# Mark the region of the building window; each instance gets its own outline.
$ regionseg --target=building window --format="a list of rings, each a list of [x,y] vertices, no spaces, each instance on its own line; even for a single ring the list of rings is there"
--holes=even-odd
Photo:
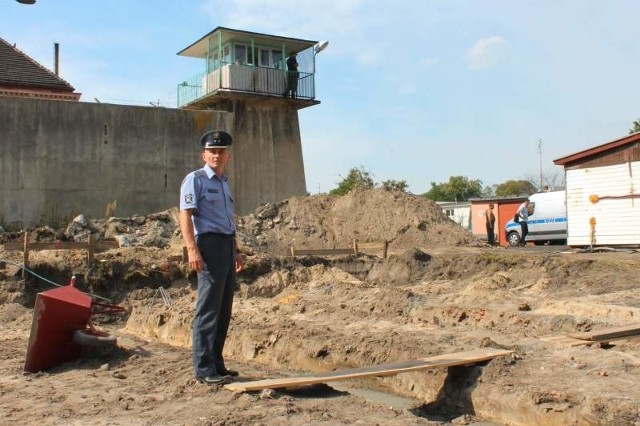
[[[216,69],[220,68],[220,64],[218,52],[214,52],[216,53],[211,54],[209,58],[208,65],[208,71],[216,70]]]
[[[234,59],[236,64],[243,65],[250,64],[250,65],[254,63],[253,57],[253,53],[250,47],[246,45],[240,44],[235,44],[234,49]]]
[[[259,61],[258,65],[264,67],[272,67],[271,58],[271,51],[268,49],[259,49]]]
[[[278,50],[263,48],[259,48],[259,60],[258,65],[262,67],[278,68],[282,68],[282,51]]]
[[[273,67],[279,69],[284,68],[283,63],[283,56],[281,51],[279,50],[272,50],[272,59]]]
[[[231,54],[231,50],[230,45],[229,46],[228,44],[223,47],[223,56],[222,60],[224,64],[228,64],[232,62]]]

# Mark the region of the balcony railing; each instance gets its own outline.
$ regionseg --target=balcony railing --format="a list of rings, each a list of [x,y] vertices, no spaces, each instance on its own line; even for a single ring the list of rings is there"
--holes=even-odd
[[[288,71],[280,69],[261,67],[256,67],[249,65],[227,64],[209,73],[202,72],[180,83],[177,88],[177,106],[182,107],[220,91],[230,91],[282,97],[286,88]],[[314,75],[310,73],[298,72],[296,99],[315,100],[315,92]]]

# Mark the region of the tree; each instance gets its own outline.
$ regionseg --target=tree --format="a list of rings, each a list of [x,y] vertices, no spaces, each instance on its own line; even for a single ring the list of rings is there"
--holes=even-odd
[[[408,185],[406,181],[386,180],[388,181],[382,181],[381,184],[382,188],[386,190],[395,190],[399,191],[406,192]]]
[[[537,192],[537,187],[527,180],[509,180],[505,182],[498,185],[495,190],[495,196],[499,197],[503,197],[528,195]]]
[[[479,197],[483,195],[482,181],[475,179],[471,180],[466,177],[460,176],[451,176],[448,182],[444,183],[439,183],[431,182],[431,188],[425,195],[424,193],[425,198],[437,201],[466,201],[470,198]]]
[[[543,175],[543,180],[548,186],[554,190],[564,189],[566,185],[565,179],[565,175],[564,170],[560,171],[557,171]]]
[[[520,180],[525,180],[529,182],[533,188],[537,188],[533,192],[551,190],[560,190],[565,188],[565,177],[564,170],[557,170],[553,171],[554,172],[549,171],[545,172],[542,176],[542,182],[540,182],[540,177],[532,175],[523,175]]]
[[[640,132],[640,119],[637,120],[632,123],[632,128],[629,129],[629,134]]]
[[[354,189],[359,188],[370,189],[374,187],[374,182],[368,171],[366,171],[362,166],[359,168],[352,168],[349,172],[346,178],[339,182],[338,187],[329,192],[330,195],[344,195]]]

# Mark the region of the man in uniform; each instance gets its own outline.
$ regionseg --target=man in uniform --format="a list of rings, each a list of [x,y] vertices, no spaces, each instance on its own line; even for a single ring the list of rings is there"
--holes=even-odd
[[[232,311],[233,294],[236,284],[236,275],[243,267],[243,257],[238,253],[235,235],[234,202],[227,180],[225,169],[230,157],[230,147],[233,139],[227,132],[215,130],[206,132],[200,139],[204,167],[188,174],[183,181],[180,190],[180,227],[187,250],[189,266],[197,272],[198,290],[193,326],[192,352],[195,375],[198,381],[211,385],[223,383],[231,376],[237,376],[238,372],[226,368],[222,355]]]

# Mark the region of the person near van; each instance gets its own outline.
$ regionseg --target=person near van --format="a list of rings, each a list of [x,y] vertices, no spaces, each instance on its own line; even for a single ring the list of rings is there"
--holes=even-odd
[[[488,208],[485,212],[486,227],[488,242],[489,245],[493,246],[495,242],[495,216],[493,211],[494,209],[494,205],[492,202],[488,207]]]
[[[231,136],[223,131],[213,130],[205,133],[200,140],[202,147],[201,156],[205,166],[188,174],[182,182],[180,190],[180,228],[187,251],[189,267],[197,272],[198,289],[193,324],[192,355],[196,379],[201,382],[210,385],[224,383],[229,376],[238,376],[237,371],[227,369],[223,357],[223,350],[231,317],[234,292],[236,285],[236,275],[243,267],[243,257],[237,252],[236,231],[234,216],[233,198],[227,180],[225,169],[230,157]]]
[[[520,205],[517,211],[520,225],[521,227],[521,238],[520,245],[526,246],[526,241],[525,239],[528,233],[528,226],[527,222],[529,215],[530,201],[527,199]]]

